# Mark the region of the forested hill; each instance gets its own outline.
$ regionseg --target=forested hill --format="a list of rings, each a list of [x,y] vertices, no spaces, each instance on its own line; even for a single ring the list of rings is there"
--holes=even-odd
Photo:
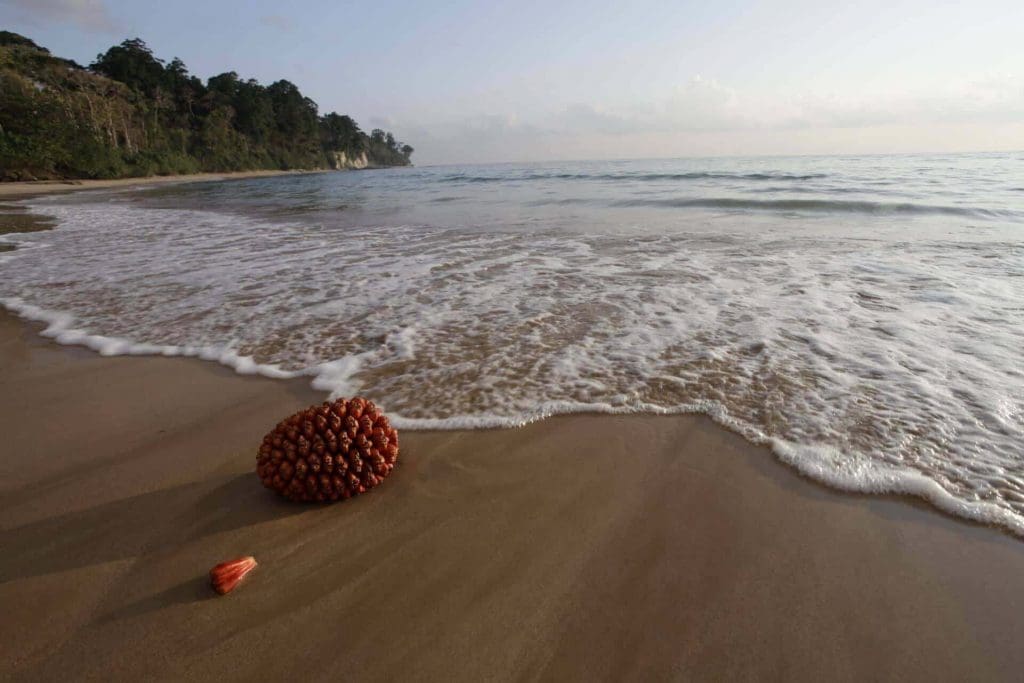
[[[184,63],[176,58],[167,63],[155,56],[141,39],[128,40],[104,52],[88,68],[55,56],[26,37],[0,30],[0,180],[71,178],[106,178],[261,169],[314,169],[409,165],[413,148],[396,141],[392,134],[378,129],[366,135],[350,117],[332,112],[321,117],[317,104],[284,79],[265,86],[230,71],[203,81],[189,73]]]

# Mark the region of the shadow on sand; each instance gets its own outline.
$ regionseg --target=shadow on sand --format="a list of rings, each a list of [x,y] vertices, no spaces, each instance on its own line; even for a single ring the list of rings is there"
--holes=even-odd
[[[278,498],[261,486],[252,472],[214,481],[181,485],[102,504],[86,510],[67,513],[0,532],[0,548],[4,549],[0,567],[0,583],[140,556],[156,549],[189,543],[209,535],[255,525],[309,511],[309,506],[292,504]],[[171,598],[187,595],[192,589],[190,581],[169,591]]]

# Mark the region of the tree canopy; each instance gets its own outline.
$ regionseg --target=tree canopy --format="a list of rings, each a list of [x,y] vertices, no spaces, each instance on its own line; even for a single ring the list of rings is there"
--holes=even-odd
[[[265,85],[229,71],[203,81],[190,73],[182,60],[174,57],[169,63],[155,56],[143,40],[134,37],[110,48],[85,69],[70,60],[58,59],[26,37],[0,30],[0,178],[103,177],[256,169],[335,168],[341,158],[371,166],[409,165],[413,147],[397,141],[392,133],[377,129],[367,136],[351,117],[333,112],[320,116],[318,105],[287,79]]]

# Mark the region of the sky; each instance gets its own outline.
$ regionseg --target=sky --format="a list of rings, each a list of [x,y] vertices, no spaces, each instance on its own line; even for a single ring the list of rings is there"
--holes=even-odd
[[[490,2],[410,0],[293,0],[289,2],[218,0],[0,0],[0,28],[25,34],[58,55],[86,64],[124,38],[140,37],[164,60],[179,57],[202,79],[230,70],[265,83],[287,78],[318,103],[322,113],[334,110],[352,115],[366,130],[382,126],[415,148],[416,164],[701,156],[989,151],[1024,149],[1024,2],[1016,0],[962,2],[785,0],[780,2],[655,0],[562,0]]]

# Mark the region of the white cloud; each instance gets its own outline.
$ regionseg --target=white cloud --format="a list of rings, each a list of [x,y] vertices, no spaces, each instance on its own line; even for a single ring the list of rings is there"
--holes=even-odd
[[[813,92],[767,94],[746,92],[706,78],[695,77],[649,101],[624,105],[577,102],[546,112],[454,115],[431,123],[418,116],[387,121],[387,126],[414,144],[421,163],[511,161],[556,159],[733,154],[768,154],[850,152],[961,151],[1024,148],[1024,83],[1013,75],[1000,74],[901,91]]]
[[[11,7],[19,18],[31,24],[54,21],[72,24],[89,31],[112,33],[120,30],[119,23],[112,17],[103,0],[4,0],[3,4]]]
[[[934,125],[984,123],[1014,123],[1024,120],[1024,82],[1013,76],[1004,74],[971,81],[947,83],[941,90],[844,94],[811,92],[788,95],[765,96],[746,93],[698,76],[647,105],[621,108],[581,103],[574,104],[535,120],[534,125],[560,134],[575,133],[617,134],[714,132],[756,130],[777,131],[812,128],[855,128],[896,125]]]

